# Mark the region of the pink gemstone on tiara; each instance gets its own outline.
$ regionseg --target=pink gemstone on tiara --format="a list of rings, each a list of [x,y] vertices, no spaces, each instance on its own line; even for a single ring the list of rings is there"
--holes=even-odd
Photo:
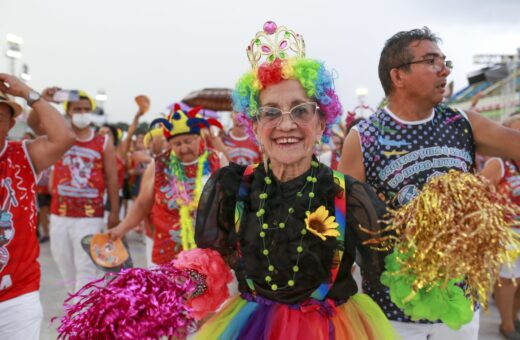
[[[266,21],[268,22],[264,23],[263,28],[264,32],[271,35],[276,32],[277,26],[277,25],[275,22],[271,21]]]
[[[286,48],[288,44],[287,40],[283,40],[280,44],[280,46],[279,44],[280,49],[284,49]]]

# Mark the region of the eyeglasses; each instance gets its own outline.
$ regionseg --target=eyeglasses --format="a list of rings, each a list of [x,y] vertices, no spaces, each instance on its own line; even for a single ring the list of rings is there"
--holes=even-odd
[[[453,68],[453,62],[450,60],[445,60],[445,58],[440,56],[431,56],[433,57],[428,57],[424,59],[414,61],[406,63],[403,63],[395,68],[399,68],[413,64],[423,63],[429,65],[434,66],[434,67],[436,71],[440,71],[446,68],[450,70],[454,69]]]
[[[297,105],[290,109],[290,111],[285,112],[277,108],[265,106],[259,108],[257,118],[259,122],[263,125],[267,127],[273,127],[277,126],[282,120],[283,115],[288,114],[295,123],[301,126],[304,126],[309,124],[313,121],[319,107],[317,103],[313,102],[308,102]]]

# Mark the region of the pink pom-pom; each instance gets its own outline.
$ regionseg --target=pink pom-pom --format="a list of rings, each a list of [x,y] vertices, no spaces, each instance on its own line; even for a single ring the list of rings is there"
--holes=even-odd
[[[177,336],[182,337],[197,328],[186,302],[187,298],[191,295],[195,288],[195,284],[185,271],[178,270],[171,264],[165,264],[156,269],[148,270],[137,268],[127,269],[117,274],[108,274],[103,278],[88,284],[75,294],[70,296],[65,302],[65,316],[60,319],[61,323],[58,328],[59,338],[76,339],[157,339],[163,337]]]
[[[188,270],[193,270],[205,277],[205,291],[195,296],[188,301],[188,304],[191,308],[191,314],[197,321],[203,318],[208,314],[215,311],[230,295],[227,285],[232,281],[233,277],[229,268],[218,252],[210,249],[201,249],[197,248],[190,250],[181,252],[173,262],[176,268]]]

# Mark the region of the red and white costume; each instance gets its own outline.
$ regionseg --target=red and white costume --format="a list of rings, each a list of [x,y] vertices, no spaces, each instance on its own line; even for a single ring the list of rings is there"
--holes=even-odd
[[[4,149],[0,151],[0,339],[38,339],[41,321],[43,315],[38,292],[40,285],[40,267],[37,261],[39,253],[39,245],[36,234],[36,221],[37,217],[36,200],[36,174],[31,162],[25,143],[6,141]]]
[[[51,253],[65,281],[64,284],[69,292],[74,292],[87,283],[97,278],[100,274],[88,256],[81,247],[81,240],[84,236],[101,232],[104,222],[103,197],[105,192],[104,161],[104,153],[108,140],[107,136],[95,135],[93,129],[89,138],[85,140],[78,140],[55,165],[52,177],[52,197],[50,223]]]
[[[172,177],[168,169],[170,157],[170,152],[166,152],[155,159],[154,192],[154,202],[149,215],[149,219],[153,234],[152,262],[155,264],[162,264],[167,263],[174,259],[182,249],[179,207],[177,203],[177,198],[172,185]],[[189,163],[181,163],[188,181],[185,185],[189,196],[193,195],[198,166],[198,159]],[[208,157],[210,172],[211,173],[220,168],[220,164],[218,156],[212,151],[210,151]],[[206,174],[202,179],[202,185],[206,182],[210,174]]]
[[[224,137],[223,140],[224,145],[229,148],[230,161],[242,165],[246,165],[259,163],[261,160],[261,154],[257,144],[250,136],[246,135],[242,137],[235,137],[230,130],[229,134]]]
[[[508,195],[512,202],[520,206],[520,163],[512,161],[507,161],[497,158],[492,158],[488,161],[499,161],[501,165],[501,178],[497,186],[500,191]],[[520,257],[516,261],[511,268],[503,267],[502,268],[499,276],[503,278],[520,278]],[[520,233],[520,228],[512,228],[518,233]],[[516,216],[518,221],[520,224],[520,216]]]

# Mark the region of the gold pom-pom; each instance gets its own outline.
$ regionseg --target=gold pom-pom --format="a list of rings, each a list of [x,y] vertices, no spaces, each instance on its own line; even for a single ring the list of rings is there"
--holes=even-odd
[[[514,217],[520,215],[520,209],[505,196],[501,194],[484,177],[453,171],[434,178],[424,186],[420,194],[406,205],[397,210],[391,210],[389,224],[385,231],[395,231],[397,240],[393,245],[403,254],[414,254],[402,262],[400,274],[407,273],[415,276],[411,298],[419,289],[433,287],[441,282],[445,284],[451,279],[464,278],[467,285],[466,295],[473,301],[479,301],[486,309],[488,300],[488,294],[498,276],[501,265],[513,263],[520,252],[520,236],[510,228],[515,223]]]

